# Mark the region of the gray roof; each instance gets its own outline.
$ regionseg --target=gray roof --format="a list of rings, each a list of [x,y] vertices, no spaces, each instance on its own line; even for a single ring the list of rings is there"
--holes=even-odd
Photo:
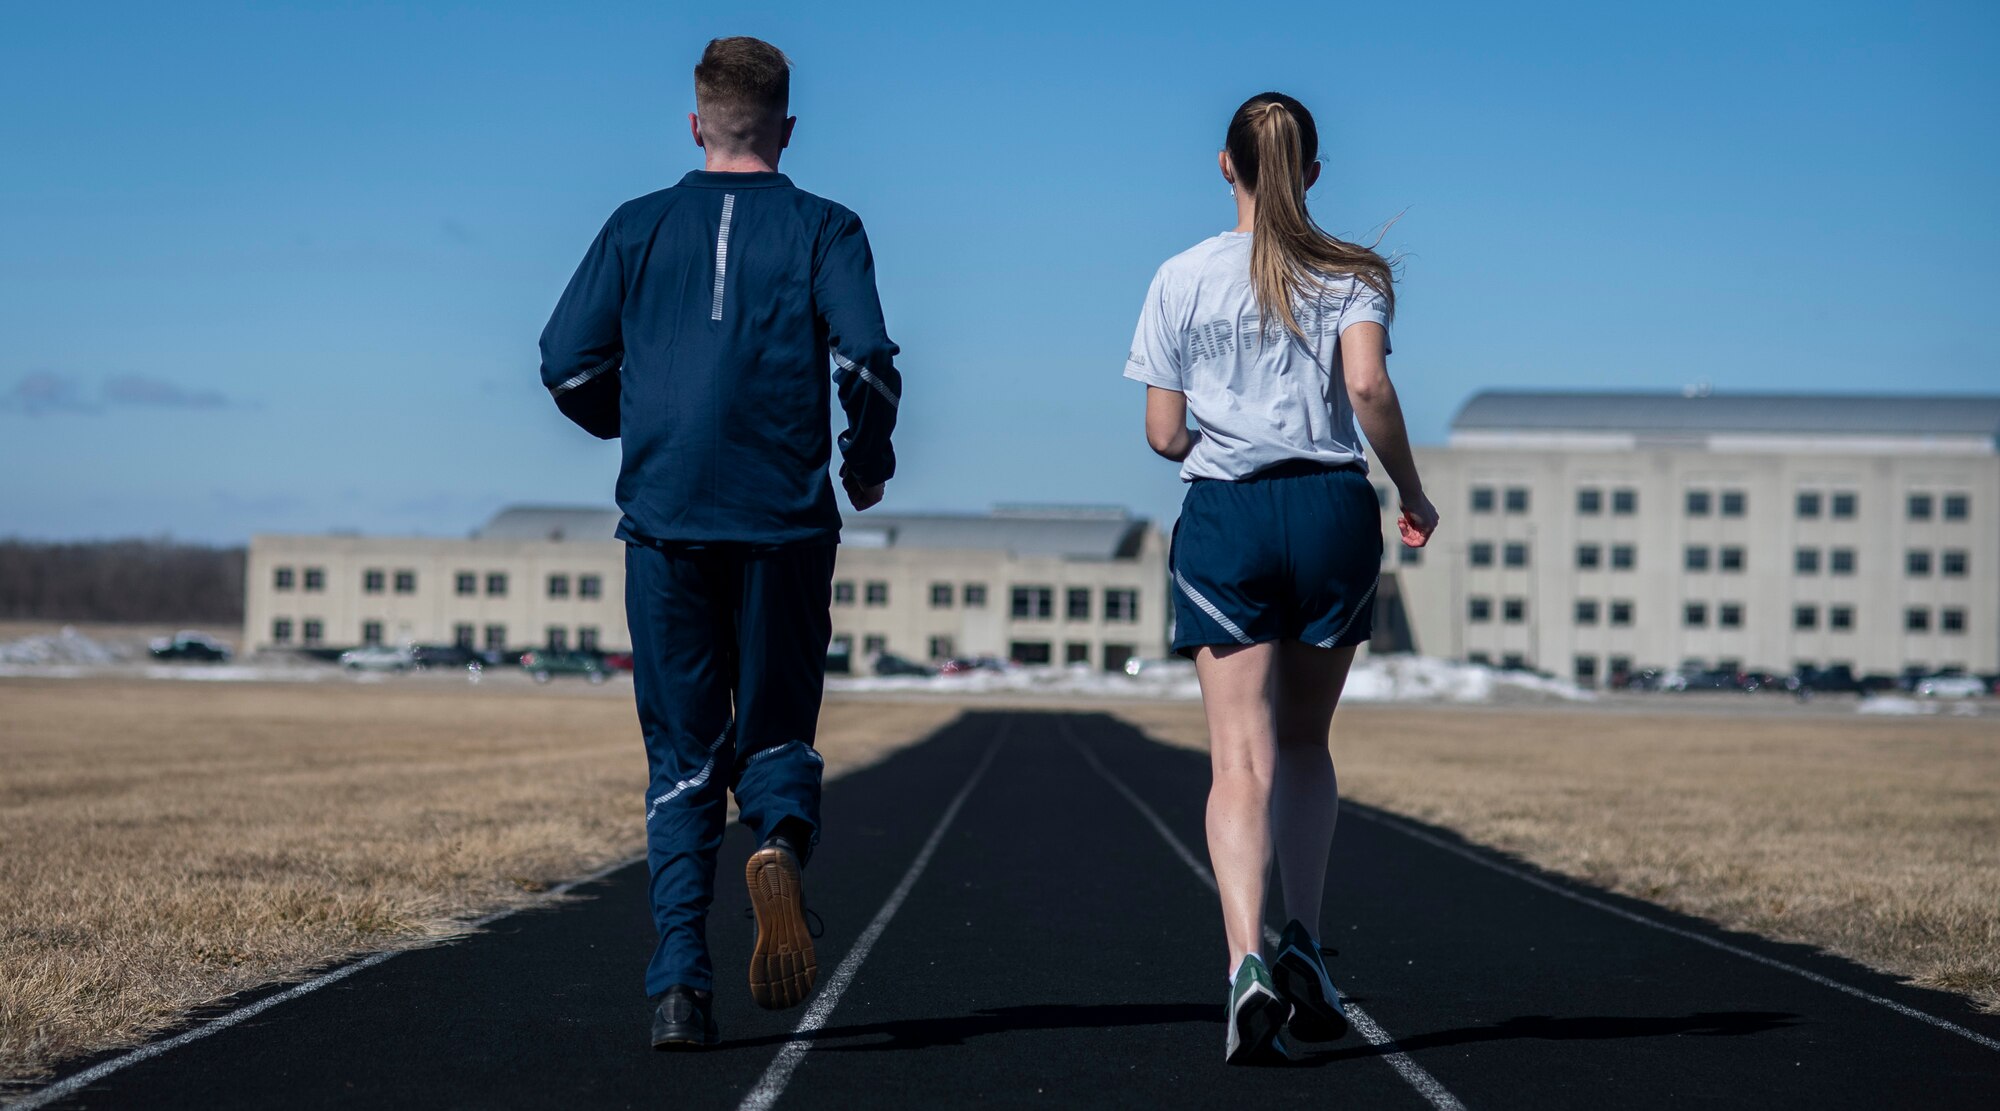
[[[1002,506],[987,514],[923,513],[850,515],[843,523],[843,540],[852,546],[1000,550],[1026,555],[1092,559],[1136,557],[1149,522],[1117,507]],[[618,510],[568,506],[516,506],[505,508],[472,535],[477,539],[522,540],[604,541],[613,539],[620,517]]]
[[[1971,436],[2000,440],[2000,395],[1844,395],[1838,394],[1614,392],[1491,390],[1473,395],[1452,420],[1452,431],[1576,431],[1701,434],[1724,433],[1772,433],[1798,435]]]

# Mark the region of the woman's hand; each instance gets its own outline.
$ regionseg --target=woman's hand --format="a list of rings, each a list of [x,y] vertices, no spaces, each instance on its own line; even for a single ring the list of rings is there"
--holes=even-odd
[[[1415,499],[1402,501],[1400,514],[1397,522],[1402,541],[1407,547],[1420,548],[1425,546],[1439,523],[1438,513],[1427,497],[1420,493]]]

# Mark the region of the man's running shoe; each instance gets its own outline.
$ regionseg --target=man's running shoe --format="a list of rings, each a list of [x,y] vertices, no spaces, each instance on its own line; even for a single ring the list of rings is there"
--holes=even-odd
[[[1268,970],[1259,956],[1251,953],[1240,964],[1231,989],[1226,1017],[1227,1032],[1225,1051],[1225,1062],[1234,1065],[1264,1063],[1284,1059],[1286,1055],[1278,1040],[1290,1009],[1277,992]]]
[[[746,882],[758,931],[749,966],[749,982],[752,999],[760,1007],[773,1010],[791,1008],[806,1000],[815,983],[817,970],[814,943],[806,921],[799,862],[788,841],[774,836],[749,858],[746,867]]]
[[[696,1050],[719,1044],[719,1029],[712,1016],[710,993],[697,991],[684,985],[676,985],[668,990],[660,999],[652,1020],[652,1045],[657,1050]]]
[[[1293,1039],[1306,1042],[1331,1042],[1345,1035],[1349,1026],[1339,994],[1332,983],[1325,964],[1325,954],[1300,921],[1293,919],[1284,929],[1272,970],[1272,980],[1282,997],[1292,1008],[1288,1032]]]

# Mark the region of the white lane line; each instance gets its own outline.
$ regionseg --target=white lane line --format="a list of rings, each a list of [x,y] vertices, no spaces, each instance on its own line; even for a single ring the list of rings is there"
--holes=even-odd
[[[199,1026],[162,1041],[150,1043],[33,1092],[12,1103],[1,1105],[7,1111],[31,1111],[68,1097],[121,1070],[218,1033],[276,1007],[385,962],[409,950],[395,950],[376,953],[340,967],[288,989],[226,1013]],[[578,879],[554,887],[533,902],[472,920],[465,925],[477,929],[520,912],[545,905],[579,886],[600,880],[612,873],[646,859],[643,855],[622,860]]]
[[[744,1111],[765,1111],[777,1101],[811,1045],[811,1035],[824,1026],[872,948],[912,890],[968,796],[990,766],[1005,741],[1010,719],[1004,719],[999,735],[944,812],[904,876],[817,995],[793,1033],[739,1107]]]
[[[1464,1105],[1435,1078],[1396,1046],[1396,1040],[1358,1006],[1347,1001],[1344,1010],[1352,1025],[1370,1045],[1384,1049],[1381,1057],[1428,1102],[1439,1111],[1465,1111]],[[1135,808],[1211,892],[1218,892],[1216,880],[1208,867],[1202,864],[1147,803],[1119,778],[1108,770],[1086,746],[1079,742],[1066,719],[1061,719],[1061,727],[1067,739],[1089,765]],[[1279,940],[1278,932],[1265,925],[1266,941],[1275,947]]]
[[[1890,999],[1866,991],[1809,970],[1693,931],[1662,922],[1580,893],[1438,837],[1396,818],[1352,807],[1346,812],[1385,826],[1450,853],[1539,888],[1624,919],[1720,950],[1796,976],[1956,1034],[1989,1049],[2000,1050],[1999,1040]]]

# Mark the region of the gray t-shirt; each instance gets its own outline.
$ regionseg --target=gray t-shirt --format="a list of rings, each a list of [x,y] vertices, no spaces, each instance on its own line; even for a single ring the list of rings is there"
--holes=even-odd
[[[1334,464],[1366,463],[1342,373],[1338,338],[1352,324],[1368,321],[1387,326],[1387,301],[1356,277],[1332,279],[1315,299],[1294,305],[1294,314],[1309,340],[1304,342],[1279,323],[1265,331],[1250,276],[1251,233],[1225,232],[1173,257],[1160,267],[1150,287],[1124,372],[1126,378],[1185,394],[1200,434],[1181,468],[1182,480],[1205,478],[1238,480],[1290,459]]]

